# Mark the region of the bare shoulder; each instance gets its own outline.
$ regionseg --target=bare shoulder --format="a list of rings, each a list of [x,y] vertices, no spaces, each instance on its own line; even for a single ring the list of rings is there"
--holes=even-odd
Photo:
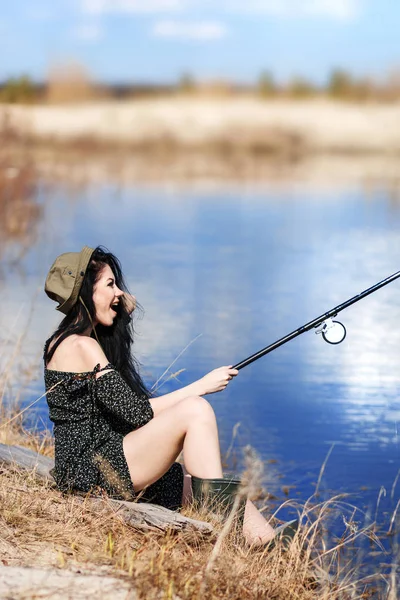
[[[83,372],[92,371],[98,363],[102,367],[107,366],[108,361],[102,349],[96,340],[86,336],[72,334],[60,343],[48,365],[49,369],[74,372]]]
[[[98,342],[94,339],[87,336],[75,335],[69,337],[73,338],[70,343],[71,345],[71,350],[76,356],[85,366],[88,370],[92,370],[98,363],[102,367],[106,366],[109,362]]]

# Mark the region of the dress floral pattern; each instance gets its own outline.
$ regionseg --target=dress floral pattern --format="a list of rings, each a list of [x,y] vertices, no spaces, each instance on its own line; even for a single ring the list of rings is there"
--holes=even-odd
[[[109,364],[102,369],[97,365],[93,371],[84,373],[74,373],[45,369],[44,377],[50,418],[54,425],[55,451],[55,466],[53,474],[58,488],[63,491],[88,493],[103,490],[112,498],[132,499],[136,496],[123,450],[123,439],[125,435],[149,422],[154,416],[149,400],[145,395],[137,396],[114,367]],[[161,478],[138,495],[139,500],[152,502],[171,509],[178,509],[181,505],[183,485],[183,473],[181,464],[175,463]],[[96,378],[97,373],[108,370],[108,372]]]

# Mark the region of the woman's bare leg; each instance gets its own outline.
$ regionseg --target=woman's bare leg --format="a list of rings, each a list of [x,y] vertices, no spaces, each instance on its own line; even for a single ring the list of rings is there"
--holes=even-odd
[[[266,520],[253,503],[249,500],[247,500],[245,508],[243,530],[244,537],[249,544],[264,544],[269,541],[274,537],[274,529],[268,524]]]
[[[191,497],[191,483],[189,473],[202,478],[222,478],[222,470],[217,425],[213,410],[207,401],[200,397],[191,397],[182,401],[170,408],[166,409],[144,426],[128,434],[123,441],[124,452],[135,490],[139,491],[159,479],[170,467],[183,449],[185,466],[183,499],[186,503]],[[246,539],[250,544],[266,542],[273,538],[273,530],[251,502],[247,501],[245,511],[243,532]]]
[[[165,410],[144,426],[128,434],[123,441],[124,452],[132,480],[137,492],[159,479],[171,466],[183,449],[185,467],[189,473],[202,478],[215,478],[222,477],[222,471],[217,424],[213,410],[207,401],[200,397],[192,397],[181,401],[172,407]]]

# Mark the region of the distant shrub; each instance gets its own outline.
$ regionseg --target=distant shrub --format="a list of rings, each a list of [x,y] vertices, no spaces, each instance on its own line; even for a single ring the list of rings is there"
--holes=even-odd
[[[32,103],[35,99],[36,93],[34,84],[29,77],[24,75],[24,76],[9,78],[4,84],[0,90],[0,102],[9,103],[15,104],[16,103],[27,104]]]
[[[277,91],[277,87],[274,80],[273,75],[267,71],[263,71],[260,75],[257,83],[256,88],[258,94],[263,97],[269,97],[274,95]]]
[[[47,100],[51,103],[66,103],[87,101],[94,98],[95,92],[89,75],[85,67],[77,63],[69,63],[67,64],[54,66],[50,71],[47,88]]]
[[[383,98],[388,101],[396,101],[400,100],[400,69],[396,69],[389,73],[388,77],[383,89]]]
[[[388,83],[379,82],[370,77],[356,78],[344,70],[340,69],[335,69],[331,73],[326,86],[326,91],[328,95],[335,99],[352,101],[385,100],[390,99],[390,94],[387,93],[388,87]],[[393,86],[390,86],[392,93],[393,91]]]
[[[305,78],[297,76],[298,77],[294,77],[287,87],[287,92],[291,97],[296,98],[302,98],[309,97],[316,94],[317,90],[315,86],[309,81]]]
[[[188,93],[195,91],[196,87],[196,83],[194,77],[189,73],[183,73],[178,82],[177,87],[179,92]]]
[[[351,96],[354,85],[353,79],[350,74],[343,70],[339,69],[334,69],[330,75],[327,85],[327,91],[330,96],[337,98],[342,98]]]

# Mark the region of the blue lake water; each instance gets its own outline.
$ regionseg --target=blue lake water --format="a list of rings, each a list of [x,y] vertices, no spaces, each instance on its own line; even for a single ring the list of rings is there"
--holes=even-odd
[[[17,246],[11,246],[3,253],[1,326],[5,335],[27,329],[24,348],[32,364],[39,363],[42,344],[60,318],[41,290],[47,270],[57,253],[103,244],[120,258],[131,289],[146,311],[143,319],[138,321],[135,351],[143,366],[144,378],[150,386],[188,345],[170,369],[174,373],[181,370],[179,381],[183,386],[216,367],[237,362],[400,269],[400,201],[382,187],[311,187],[293,183],[277,186],[141,186],[93,185],[72,195],[61,186],[53,190],[37,189],[44,216],[37,226],[36,239],[17,266],[13,261]],[[363,525],[374,519],[379,494],[378,522],[386,532],[399,499],[400,435],[400,279],[344,311],[340,316],[347,329],[346,341],[336,346],[327,344],[312,330],[242,370],[225,392],[209,396],[219,422],[223,452],[229,447],[235,425],[240,423],[234,445],[239,468],[242,447],[250,443],[265,462],[265,482],[271,492],[284,499],[283,486],[290,486],[289,497],[304,501],[313,493],[323,461],[332,450],[320,483],[323,499],[339,492],[350,494],[346,501],[363,511],[353,517]],[[44,392],[40,379],[22,392],[25,402]],[[48,425],[46,406],[42,399],[32,410]],[[170,391],[180,384],[170,379],[159,391]],[[382,540],[389,551],[399,537]],[[390,557],[382,555],[377,560],[390,563]]]

